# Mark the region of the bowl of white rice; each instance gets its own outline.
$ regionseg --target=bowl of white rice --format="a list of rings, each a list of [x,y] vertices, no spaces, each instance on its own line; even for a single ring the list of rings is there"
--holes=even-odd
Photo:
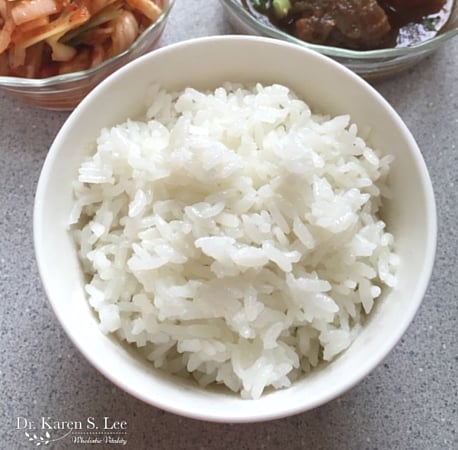
[[[251,422],[279,418],[309,410],[332,400],[362,380],[395,346],[415,315],[427,287],[434,260],[437,227],[434,197],[428,171],[417,144],[398,114],[369,84],[336,62],[310,50],[267,38],[243,36],[220,36],[191,40],[166,47],[126,65],[101,83],[76,108],[57,135],[44,164],[37,189],[34,213],[34,237],[37,261],[45,291],[61,325],[79,350],[102,374],[130,394],[154,406],[184,416],[216,422]]]

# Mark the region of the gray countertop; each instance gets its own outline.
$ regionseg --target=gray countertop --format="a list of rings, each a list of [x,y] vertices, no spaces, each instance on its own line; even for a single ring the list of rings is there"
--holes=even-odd
[[[363,381],[343,396],[317,409],[292,417],[265,423],[240,425],[206,423],[176,416],[151,407],[123,392],[98,373],[79,353],[66,336],[53,314],[41,286],[34,257],[32,233],[32,217],[34,194],[41,167],[53,138],[69,113],[37,110],[0,93],[0,265],[0,333],[0,449],[33,449],[22,428],[27,421],[40,421],[49,417],[62,421],[85,421],[89,418],[127,421],[127,448],[164,450],[173,449],[387,449],[458,449],[458,334],[458,47],[457,38],[414,68],[393,79],[374,82],[374,86],[387,98],[409,126],[423,153],[433,181],[438,209],[439,234],[435,269],[421,308],[403,338],[382,364]],[[177,0],[161,45],[199,36],[234,32],[225,20],[221,6],[216,0]],[[46,448],[116,448],[121,444],[79,445],[64,439]]]

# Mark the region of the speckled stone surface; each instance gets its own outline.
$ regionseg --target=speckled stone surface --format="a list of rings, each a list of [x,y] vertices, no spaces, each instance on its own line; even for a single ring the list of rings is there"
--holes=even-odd
[[[65,335],[48,304],[39,279],[33,252],[32,215],[35,187],[49,146],[68,113],[36,110],[0,94],[0,355],[0,449],[20,449],[35,448],[34,442],[28,440],[22,428],[26,420],[38,422],[49,416],[61,421],[78,421],[110,419],[127,422],[126,448],[163,450],[200,449],[262,449],[435,450],[458,449],[458,334],[458,58],[458,39],[411,70],[393,79],[377,82],[373,85],[391,102],[410,128],[422,151],[433,180],[438,209],[439,233],[436,264],[428,290],[418,314],[400,342],[381,365],[363,381],[340,398],[310,412],[267,423],[237,425],[205,423],[179,417],[151,407],[121,391],[90,366]],[[217,0],[178,0],[161,45],[193,37],[232,32]],[[117,448],[121,443],[81,445],[66,438],[44,447],[60,449],[81,448]]]

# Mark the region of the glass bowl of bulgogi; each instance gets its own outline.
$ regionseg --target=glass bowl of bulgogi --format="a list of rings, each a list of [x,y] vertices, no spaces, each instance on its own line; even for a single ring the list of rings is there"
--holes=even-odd
[[[291,42],[310,48],[335,59],[362,76],[369,79],[392,75],[411,67],[450,39],[458,34],[458,1],[451,0],[221,0],[229,21],[239,33],[243,33],[267,36]]]
[[[175,0],[56,0],[10,1],[0,0],[0,90],[27,103],[40,108],[59,110],[71,110],[98,84],[110,74],[128,62],[156,48],[163,32]]]

